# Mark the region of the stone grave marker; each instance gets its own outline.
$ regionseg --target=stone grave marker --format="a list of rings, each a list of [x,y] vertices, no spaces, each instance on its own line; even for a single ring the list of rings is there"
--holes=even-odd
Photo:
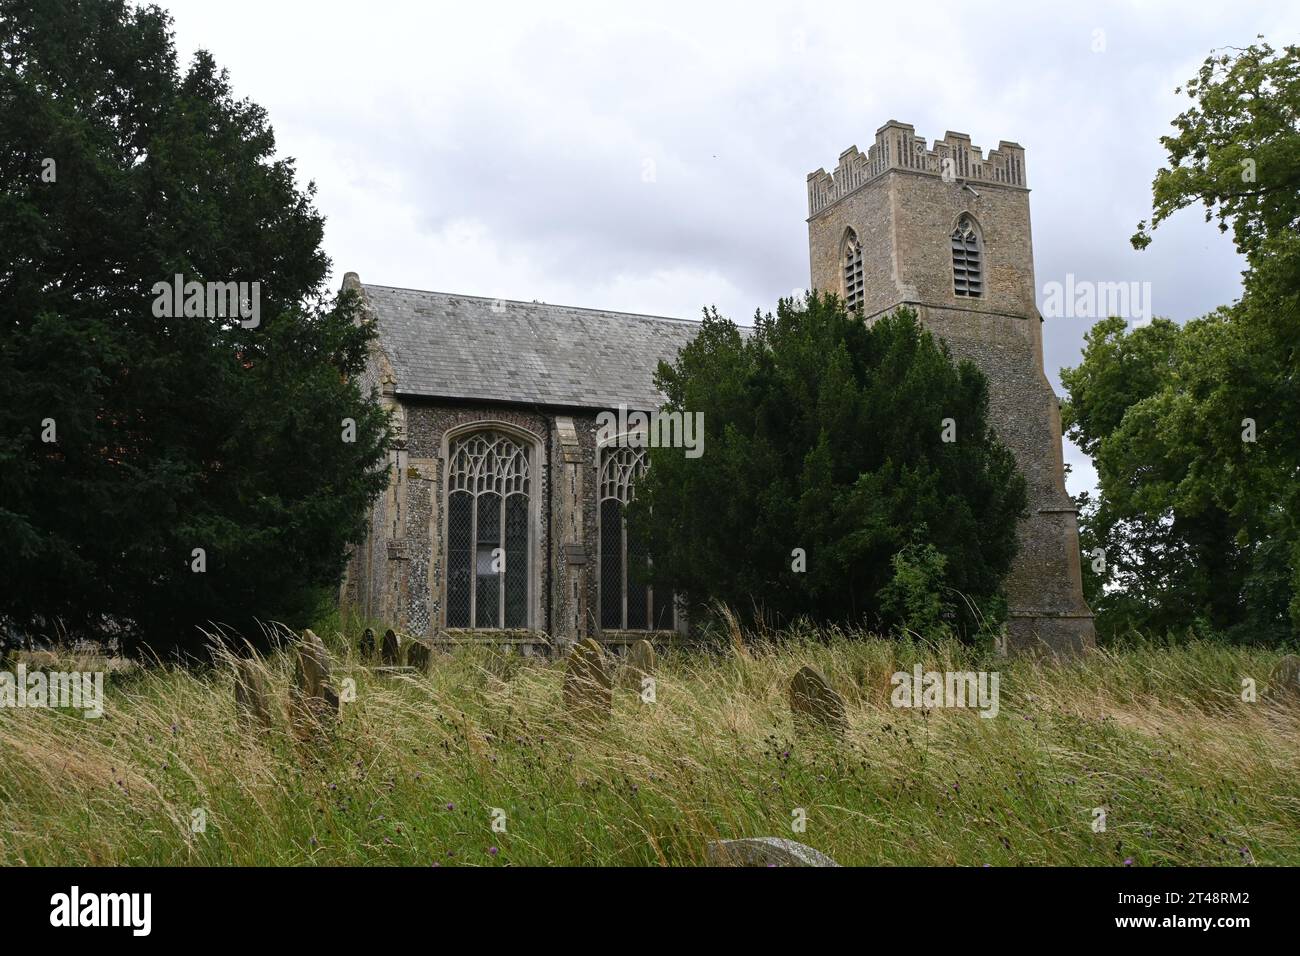
[[[234,690],[237,709],[242,720],[255,723],[265,729],[271,729],[273,722],[270,694],[264,672],[256,661],[244,657],[236,660]]]
[[[653,677],[656,664],[656,654],[652,644],[647,639],[640,639],[630,645],[626,652],[621,672],[622,686],[639,694],[642,688],[642,680],[646,677]]]
[[[380,647],[380,661],[383,666],[398,666],[400,662],[400,640],[394,629],[390,628],[385,631]]]
[[[1300,656],[1293,654],[1287,654],[1279,660],[1270,673],[1269,686],[1270,694],[1276,697],[1289,697],[1300,700]]]
[[[305,739],[330,728],[339,715],[339,696],[329,682],[330,673],[328,655],[322,640],[309,629],[305,629],[298,644],[294,686],[291,692],[291,709],[295,731],[299,737]]]
[[[566,664],[563,694],[566,709],[574,716],[585,722],[593,723],[607,719],[612,709],[612,677],[606,661],[603,648],[593,639],[588,638],[571,647]]]
[[[841,866],[828,856],[813,848],[789,839],[773,837],[712,841],[706,848],[708,863],[712,866],[749,867],[836,867]]]
[[[406,651],[407,665],[421,673],[427,673],[431,659],[431,649],[429,645],[414,639],[408,643]]]
[[[848,727],[844,698],[833,689],[825,676],[818,670],[810,665],[805,665],[792,677],[789,694],[789,702],[797,723],[806,727],[814,725],[840,733]]]

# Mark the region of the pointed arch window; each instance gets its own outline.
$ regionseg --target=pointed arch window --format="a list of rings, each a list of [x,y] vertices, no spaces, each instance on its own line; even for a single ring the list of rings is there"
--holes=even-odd
[[[955,295],[966,297],[980,297],[982,293],[982,259],[979,236],[972,219],[968,216],[962,216],[951,235],[951,242]]]
[[[619,445],[602,448],[598,489],[600,561],[600,623],[602,629],[629,630],[673,630],[676,626],[674,602],[671,594],[656,596],[653,588],[641,582],[640,574],[650,561],[648,546],[628,527],[625,515],[627,506],[634,496],[636,482],[646,471],[648,463],[644,448]]]
[[[841,258],[843,281],[843,293],[846,306],[850,310],[862,308],[864,300],[864,284],[862,247],[853,229],[848,229],[844,237]]]
[[[503,432],[484,430],[458,437],[451,442],[448,456],[446,622],[448,628],[491,629],[530,627],[530,583],[532,579],[531,446]]]

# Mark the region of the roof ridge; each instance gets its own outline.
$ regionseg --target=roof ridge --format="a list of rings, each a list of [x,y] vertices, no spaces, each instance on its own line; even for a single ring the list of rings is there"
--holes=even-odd
[[[615,315],[654,321],[693,325],[702,325],[702,320],[657,315],[545,302],[534,300],[530,301],[491,297],[385,285],[376,283],[362,282],[362,288],[376,288],[389,290],[468,299],[489,302],[501,302],[527,306],[532,305],[596,314]]]

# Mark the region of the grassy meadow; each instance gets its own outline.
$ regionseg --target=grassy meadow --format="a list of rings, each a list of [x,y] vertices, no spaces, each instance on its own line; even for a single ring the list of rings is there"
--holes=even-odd
[[[836,632],[791,633],[777,641],[736,634],[725,650],[661,652],[652,705],[630,690],[615,690],[613,718],[603,727],[578,726],[562,705],[563,664],[472,649],[434,655],[428,675],[373,675],[337,633],[322,633],[334,656],[334,683],[352,677],[357,691],[332,736],[308,745],[297,741],[283,712],[294,667],[284,653],[265,660],[278,708],[271,732],[249,727],[236,716],[232,669],[157,667],[108,675],[103,719],[55,710],[0,708],[0,864],[183,865],[699,865],[710,839],[781,835],[816,847],[846,865],[1300,865],[1300,702],[1270,695],[1266,680],[1280,653],[1203,643],[1101,652],[1064,665],[995,658],[991,652],[948,643],[898,642]],[[920,663],[928,670],[1000,671],[1000,713],[986,720],[974,710],[908,710],[890,706],[890,675]],[[843,739],[796,730],[787,701],[788,678],[805,662],[820,669],[847,700],[849,727]],[[1259,702],[1241,701],[1242,677],[1259,682]],[[1092,829],[1097,807],[1106,808],[1105,832]],[[503,811],[505,832],[493,831],[493,810]],[[799,809],[806,815],[806,831],[791,831]]]

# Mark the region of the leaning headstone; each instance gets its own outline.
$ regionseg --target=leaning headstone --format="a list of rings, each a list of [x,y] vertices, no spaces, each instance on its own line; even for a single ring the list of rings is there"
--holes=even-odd
[[[621,673],[623,687],[640,693],[644,678],[653,676],[656,663],[656,656],[653,646],[648,640],[640,639],[629,646],[625,656]]]
[[[19,650],[13,654],[13,664],[22,663],[30,671],[56,668],[58,661],[58,656],[55,652],[41,650],[29,651]]]
[[[273,722],[270,695],[262,668],[255,661],[245,658],[240,658],[236,661],[234,690],[237,708],[241,718],[246,721],[254,722],[265,729],[271,729]]]
[[[431,649],[429,645],[417,640],[413,640],[408,643],[406,653],[408,666],[422,673],[428,672],[431,657]]]
[[[291,707],[295,730],[302,739],[329,727],[339,713],[339,696],[329,682],[330,671],[327,652],[321,639],[309,629],[305,629],[298,644],[294,686],[291,692]]]
[[[844,698],[833,689],[825,676],[811,665],[804,665],[794,676],[790,685],[789,702],[797,722],[805,725],[814,724],[840,733],[848,726]]]
[[[384,633],[380,648],[380,662],[386,666],[397,666],[400,662],[400,642],[398,636],[393,629],[389,628]]]
[[[772,837],[711,841],[706,849],[708,863],[712,866],[751,867],[840,867],[838,863],[816,849],[788,839]]]
[[[1276,696],[1288,696],[1300,698],[1300,656],[1293,654],[1288,654],[1281,658],[1274,667],[1270,675],[1269,688],[1271,693]]]
[[[367,627],[364,631],[359,641],[359,651],[362,658],[367,660],[373,657],[377,649],[375,631],[371,628]]]
[[[592,639],[586,639],[576,644],[570,651],[566,664],[563,694],[565,706],[571,714],[585,722],[597,722],[608,717],[612,707],[612,677],[606,664],[603,648]]]
[[[296,684],[308,697],[320,697],[323,686],[329,681],[330,673],[328,654],[322,640],[310,629],[304,629],[297,647],[297,663],[295,675]]]

